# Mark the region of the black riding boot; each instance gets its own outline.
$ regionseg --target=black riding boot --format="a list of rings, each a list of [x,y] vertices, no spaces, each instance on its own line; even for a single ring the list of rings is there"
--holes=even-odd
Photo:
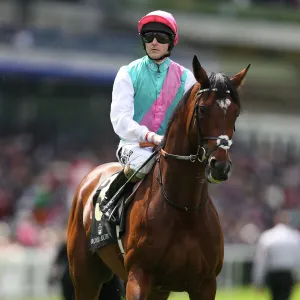
[[[115,198],[113,202],[109,203],[112,198],[116,193],[127,181],[128,180],[124,173],[122,169],[111,184],[108,190],[105,195],[105,198],[101,201],[100,205],[100,209],[104,215],[108,218],[109,218],[115,206],[119,199],[119,197]],[[110,219],[113,221],[113,218]]]

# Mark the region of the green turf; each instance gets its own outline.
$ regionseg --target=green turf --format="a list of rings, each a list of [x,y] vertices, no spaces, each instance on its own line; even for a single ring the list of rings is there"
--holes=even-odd
[[[216,300],[268,300],[270,299],[269,295],[267,291],[262,292],[264,293],[259,294],[251,288],[245,287],[242,288],[234,289],[223,290],[225,289],[220,289],[217,293],[217,295]],[[189,299],[186,293],[173,293],[169,298],[169,300],[187,300]],[[298,285],[293,294],[293,297],[289,300],[299,300],[300,298],[300,285],[299,287]],[[45,298],[41,299],[33,298],[25,299],[28,300],[61,300],[61,298],[55,298],[51,297],[53,298]]]
[[[270,299],[269,295],[267,291],[262,292],[264,293],[259,293],[251,288],[245,287],[241,288],[235,289],[222,290],[220,289],[217,293],[217,295],[216,300],[268,300]],[[168,299],[173,300],[187,300],[189,299],[186,293],[178,293],[176,294],[172,294],[170,298]],[[295,290],[291,299],[292,300],[299,300],[300,298],[300,290],[299,285]]]

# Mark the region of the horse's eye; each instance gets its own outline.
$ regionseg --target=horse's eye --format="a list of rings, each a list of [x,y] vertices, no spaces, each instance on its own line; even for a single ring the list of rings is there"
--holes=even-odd
[[[199,108],[199,110],[202,115],[205,114],[206,110],[207,112],[207,107],[203,106],[205,105],[200,105]]]

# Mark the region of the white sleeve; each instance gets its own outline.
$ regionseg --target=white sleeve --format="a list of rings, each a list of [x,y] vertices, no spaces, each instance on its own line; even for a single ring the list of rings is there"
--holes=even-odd
[[[195,78],[193,73],[189,70],[187,68],[187,76],[185,86],[185,92],[189,90],[191,86],[192,86],[197,82]]]
[[[119,137],[124,139],[128,141],[136,142],[140,142],[145,141],[145,136],[149,129],[145,126],[140,126],[137,122],[133,120],[134,110],[134,88],[131,79],[127,70],[125,66],[121,67],[116,76],[113,87],[112,96],[112,101],[111,105],[110,118],[115,132]]]

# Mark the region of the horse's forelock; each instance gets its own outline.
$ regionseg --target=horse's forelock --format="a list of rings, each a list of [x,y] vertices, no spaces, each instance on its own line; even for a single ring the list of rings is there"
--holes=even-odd
[[[219,100],[226,99],[227,95],[226,91],[229,90],[233,101],[239,108],[241,108],[240,103],[240,101],[238,93],[235,87],[232,83],[229,77],[222,73],[211,73],[209,77],[210,88],[217,88],[218,90],[217,95],[219,98]]]

